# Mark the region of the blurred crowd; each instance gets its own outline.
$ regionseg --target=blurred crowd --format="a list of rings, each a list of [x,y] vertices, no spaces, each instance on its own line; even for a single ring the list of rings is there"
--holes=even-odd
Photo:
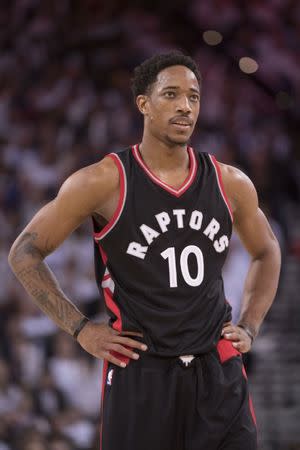
[[[101,362],[88,357],[71,338],[61,331],[34,306],[12,275],[7,264],[7,253],[13,240],[38,209],[53,198],[65,178],[80,167],[96,162],[108,152],[120,150],[140,140],[142,121],[135,108],[130,89],[130,79],[134,67],[152,54],[178,48],[193,56],[199,64],[203,79],[200,120],[193,138],[193,146],[216,155],[220,161],[240,167],[251,177],[259,193],[262,208],[270,220],[283,248],[289,248],[293,239],[287,208],[299,201],[299,122],[300,72],[300,3],[296,0],[254,0],[243,5],[237,0],[183,1],[177,0],[130,2],[113,0],[109,2],[70,0],[17,0],[0,2],[0,230],[0,450],[69,450],[98,448],[101,381]],[[86,315],[101,321],[105,316],[103,302],[99,296],[94,279],[91,224],[86,222],[47,260],[65,291]],[[241,297],[243,276],[236,277],[237,270],[247,272],[248,258],[238,240],[234,238],[230,257],[224,270],[226,292],[237,316]],[[259,70],[250,76],[240,71],[238,61],[242,56],[250,56],[258,62]],[[207,29],[220,31],[224,40],[217,46],[208,46],[201,36]]]

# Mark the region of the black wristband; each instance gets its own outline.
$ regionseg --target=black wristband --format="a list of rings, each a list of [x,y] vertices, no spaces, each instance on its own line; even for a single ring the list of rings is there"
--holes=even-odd
[[[75,330],[73,334],[73,337],[77,340],[79,334],[84,327],[89,321],[90,320],[86,317],[83,317],[80,322],[78,326]]]
[[[251,339],[251,343],[253,343],[254,339],[254,334],[253,334],[248,326],[242,324],[238,324],[237,326],[243,329],[247,334],[250,338]]]

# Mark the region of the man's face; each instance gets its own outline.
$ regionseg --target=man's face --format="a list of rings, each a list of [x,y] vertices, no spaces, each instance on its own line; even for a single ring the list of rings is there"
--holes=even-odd
[[[145,119],[145,127],[150,134],[170,146],[187,144],[193,131],[199,114],[200,104],[200,91],[198,82],[196,76],[191,70],[184,66],[177,65],[169,67],[163,70],[157,75],[157,79],[152,86],[148,95],[138,96],[137,103],[140,110],[144,115]]]

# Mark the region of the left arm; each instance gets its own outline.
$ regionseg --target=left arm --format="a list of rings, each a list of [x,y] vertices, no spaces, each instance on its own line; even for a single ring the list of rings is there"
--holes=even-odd
[[[255,339],[264,318],[272,304],[276,293],[279,279],[281,258],[279,245],[264,214],[259,208],[256,190],[248,177],[238,169],[220,164],[222,173],[225,190],[229,199],[233,212],[235,230],[238,234],[244,246],[251,256],[251,262],[245,282],[240,319],[238,326],[226,325],[223,330],[224,337],[233,341],[234,346],[243,353],[249,351],[251,346],[251,334]]]

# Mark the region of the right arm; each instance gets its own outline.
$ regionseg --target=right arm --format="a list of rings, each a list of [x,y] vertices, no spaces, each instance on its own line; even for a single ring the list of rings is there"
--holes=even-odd
[[[18,237],[12,246],[9,255],[9,264],[17,277],[39,308],[45,312],[57,325],[71,335],[73,335],[84,316],[65,294],[61,290],[53,274],[43,259],[52,252],[88,217],[94,212],[101,212],[101,208],[106,205],[118,190],[119,181],[118,172],[111,158],[105,158],[102,162],[80,170],[67,179],[61,188],[56,198],[41,209]],[[120,336],[118,332],[112,329],[105,324],[94,324],[90,321],[80,333],[79,342],[87,351],[95,356],[104,358],[116,364],[121,365],[120,361],[111,355],[110,351],[113,350],[133,358],[133,352],[122,346],[125,345],[141,349],[141,344],[129,338]]]

